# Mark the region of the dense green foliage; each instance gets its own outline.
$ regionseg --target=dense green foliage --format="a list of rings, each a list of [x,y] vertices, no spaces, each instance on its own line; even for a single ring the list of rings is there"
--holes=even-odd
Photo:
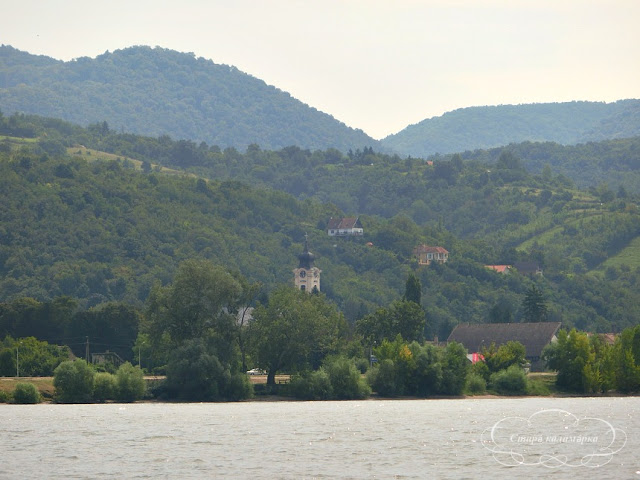
[[[380,363],[367,373],[372,389],[380,395],[392,397],[406,395],[425,397],[438,394],[445,395],[459,395],[463,392],[466,382],[469,369],[469,363],[466,357],[466,351],[461,344],[454,342],[450,343],[445,347],[439,347],[428,344],[422,345],[415,341],[408,344],[399,336],[393,341],[384,340],[380,346],[373,350]]]
[[[355,361],[344,356],[336,356],[327,359],[318,370],[307,372],[293,378],[290,385],[290,390],[295,397],[307,400],[328,400],[333,399],[342,400],[363,399],[370,395],[371,389],[356,367]]]
[[[350,148],[377,145],[376,141],[359,130],[353,130],[332,117],[298,101],[286,93],[230,66],[217,64],[189,53],[181,53],[167,49],[138,46],[105,53],[93,59],[84,57],[64,62],[19,51],[9,46],[0,46],[0,107],[7,112],[24,112],[60,118],[84,125],[105,120],[118,129],[149,135],[168,134],[227,147],[243,148],[252,143],[258,143],[270,149],[298,145],[308,148],[337,148],[345,151]]]
[[[60,121],[13,115],[0,121],[6,130],[22,129],[41,138],[0,140],[0,187],[6,200],[0,206],[0,297],[6,301],[0,310],[0,335],[25,336],[38,332],[38,337],[55,343],[74,343],[74,353],[83,355],[85,337],[131,361],[137,327],[136,312],[124,305],[142,306],[155,282],[167,285],[182,260],[203,257],[264,285],[263,294],[288,281],[306,230],[322,271],[322,290],[352,322],[398,299],[413,268],[410,252],[419,243],[445,246],[451,253],[449,263],[414,270],[423,291],[430,293],[421,297],[427,320],[426,336],[444,338],[461,318],[477,321],[520,321],[524,316],[522,301],[533,283],[523,275],[497,275],[483,266],[533,259],[544,268],[545,277],[533,281],[544,296],[548,317],[565,325],[602,332],[620,330],[636,323],[640,304],[638,284],[640,262],[600,267],[639,239],[640,227],[636,196],[628,192],[623,199],[604,188],[582,193],[554,173],[530,176],[517,155],[502,151],[493,169],[479,162],[464,162],[460,156],[430,164],[375,153],[370,149],[344,155],[332,150],[311,152],[294,147],[271,153],[254,146],[244,154],[230,149],[222,151],[189,142],[146,138],[112,132],[103,124],[85,130]],[[291,189],[303,202],[276,191],[250,188],[240,183],[161,175],[154,166],[148,174],[135,170],[130,159],[139,153],[146,162],[160,162],[219,178],[240,178],[251,184]],[[371,213],[360,217],[366,232],[361,239],[334,239],[325,234],[327,218],[341,214],[341,210]],[[98,153],[56,157],[46,153],[44,140],[62,145],[89,144],[123,156],[97,162]],[[13,305],[26,295],[43,304],[31,318],[32,307]],[[65,294],[79,299],[78,304],[58,298]],[[341,207],[316,203],[329,200]],[[103,304],[110,301],[119,302],[108,309]]]
[[[166,392],[169,397],[196,401],[238,400],[251,395],[251,389],[242,369],[238,330],[241,328],[232,312],[237,310],[238,301],[243,297],[242,287],[248,282],[239,280],[223,268],[206,261],[189,260],[181,264],[171,284],[164,287],[157,285],[153,288],[147,303],[146,320],[142,330],[155,352],[154,360],[161,365],[166,364]]]
[[[600,193],[626,198],[626,192],[640,192],[640,137],[637,132],[624,138],[566,146],[550,142],[533,142],[511,143],[507,148],[521,159],[523,165],[532,173],[548,177],[551,173],[570,179],[578,186],[584,188],[601,188]],[[492,148],[494,149],[462,152],[461,157],[466,161],[477,161],[488,164],[495,164],[505,147]],[[640,111],[640,106],[635,109]]]
[[[640,134],[640,100],[626,100],[609,104],[596,102],[580,102],[472,107],[455,110],[440,116],[424,120],[382,140],[383,145],[401,154],[424,158],[435,153],[444,154],[484,148],[496,147],[524,141],[549,141],[565,144],[573,144],[589,140],[598,140],[636,136]]]
[[[201,401],[240,400],[250,397],[252,393],[252,388],[246,375],[242,372],[232,370],[229,365],[224,365],[215,354],[209,346],[199,339],[187,340],[178,348],[172,354],[167,365],[167,376],[164,388],[166,395],[170,398],[192,401]]]
[[[543,357],[551,369],[558,371],[557,386],[563,389],[573,391],[598,393],[613,390],[628,393],[640,391],[640,325],[624,330],[616,339],[613,345],[608,344],[600,336],[590,336],[584,332],[580,332],[574,329],[570,331],[562,330],[558,333],[558,341],[547,346],[543,352]]]
[[[118,385],[115,375],[107,372],[97,372],[94,378],[93,400],[100,403],[109,400],[115,400],[118,392]]]
[[[132,402],[140,399],[143,397],[146,390],[146,386],[142,370],[136,366],[135,367],[128,362],[124,362],[118,369],[115,376],[117,389],[116,400],[123,402]]]
[[[519,365],[512,365],[507,368],[494,373],[491,375],[489,384],[491,388],[500,394],[507,395],[522,395],[526,394],[528,385],[526,376],[524,371]]]
[[[39,392],[35,385],[31,383],[20,382],[16,384],[15,389],[13,393],[13,402],[19,404],[35,404],[40,403],[41,397]]]
[[[282,286],[272,292],[266,305],[260,305],[253,311],[254,320],[250,325],[257,365],[268,372],[268,384],[274,385],[276,372],[284,370],[292,371],[319,367],[326,355],[339,352],[340,342],[346,337],[347,324],[342,314],[321,294],[309,294],[296,289],[291,286]]]
[[[75,355],[85,357],[87,342],[90,341],[90,351],[94,353],[110,350],[129,360],[132,358],[132,346],[137,334],[140,314],[133,306],[122,303],[105,302],[85,310],[80,310],[77,301],[67,296],[61,296],[48,301],[40,301],[26,297],[19,297],[12,301],[0,304],[0,335],[10,335],[16,337],[25,337],[36,334],[39,339],[55,344],[68,346]],[[45,361],[41,358],[31,364],[28,359],[39,350],[33,346],[32,341],[28,340],[25,346],[32,345],[33,349],[25,350],[21,368],[26,374],[39,375],[52,375],[53,370],[61,360]],[[51,345],[46,348],[58,359],[65,359],[69,356],[68,349]],[[37,372],[32,368],[39,368]]]
[[[17,375],[25,377],[34,376],[51,376],[58,365],[69,358],[70,354],[69,348],[52,345],[45,341],[39,341],[34,336],[15,339],[7,335],[0,343],[0,376],[10,376]]]
[[[93,401],[93,393],[95,372],[90,365],[83,360],[78,359],[74,361],[67,361],[63,362],[55,369],[53,382],[55,389],[55,398],[58,403],[87,403]]]

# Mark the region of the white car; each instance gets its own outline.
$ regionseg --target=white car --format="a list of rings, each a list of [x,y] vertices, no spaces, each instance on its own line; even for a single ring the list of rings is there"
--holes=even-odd
[[[266,371],[265,373],[263,370],[256,368],[249,370],[246,373],[249,375],[266,375]]]

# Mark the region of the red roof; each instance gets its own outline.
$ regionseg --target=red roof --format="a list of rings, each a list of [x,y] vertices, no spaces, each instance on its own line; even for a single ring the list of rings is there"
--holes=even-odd
[[[450,253],[444,248],[439,246],[428,246],[424,244],[422,244],[417,246],[414,250],[415,255],[416,254],[423,253],[435,253],[446,254]]]
[[[511,265],[485,265],[485,267],[493,270],[499,273],[504,273],[511,268]]]

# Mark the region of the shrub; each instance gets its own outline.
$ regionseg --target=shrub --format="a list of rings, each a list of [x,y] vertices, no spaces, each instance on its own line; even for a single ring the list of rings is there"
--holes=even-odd
[[[480,376],[485,380],[485,383],[489,381],[491,373],[488,366],[486,362],[482,361],[479,361],[474,364],[473,363],[470,369],[470,372]]]
[[[0,403],[8,403],[11,399],[11,394],[5,391],[1,390],[0,391]]]
[[[476,373],[471,372],[467,377],[466,387],[466,391],[471,394],[481,394],[486,392],[486,382],[483,376]]]
[[[253,390],[245,373],[231,372],[229,366],[224,366],[213,352],[200,340],[189,340],[173,353],[167,367],[167,376],[165,384],[165,392],[170,397],[193,401],[239,400],[251,396]]]
[[[116,392],[116,400],[123,402],[132,402],[140,399],[144,396],[145,390],[145,386],[143,372],[139,367],[135,367],[128,362],[126,362],[120,366],[116,374],[117,391]]]
[[[94,382],[94,388],[93,397],[96,402],[103,402],[107,400],[113,400],[116,398],[117,386],[116,378],[112,373],[100,372],[95,375]]]
[[[222,390],[225,399],[231,401],[236,401],[253,397],[254,389],[253,391],[253,386],[247,375],[239,372],[231,374],[229,370],[225,370],[225,384]]]
[[[378,395],[390,397],[398,396],[402,394],[402,389],[396,380],[396,371],[394,363],[390,358],[383,360],[375,367],[368,372],[367,378],[371,387]]]
[[[369,362],[370,361],[365,358],[357,358],[355,361],[356,368],[360,371],[361,374],[365,374],[368,371],[369,367]]]
[[[56,394],[56,401],[63,403],[90,403],[92,399],[95,371],[83,360],[78,359],[74,361],[67,361],[63,362],[55,369],[53,382]]]
[[[344,357],[338,357],[327,362],[326,369],[332,387],[334,399],[362,399],[368,397],[371,392],[370,388],[355,365],[353,361]]]
[[[511,395],[525,394],[527,391],[527,379],[524,370],[515,364],[504,370],[502,370],[491,375],[490,384],[492,388],[500,394]]]
[[[13,399],[14,403],[21,404],[35,404],[40,403],[41,397],[39,392],[35,385],[31,383],[22,382],[17,384],[13,393]]]
[[[293,396],[300,399],[309,400],[328,400],[333,398],[333,391],[329,376],[325,369],[322,367],[316,371],[299,376],[294,377],[291,381],[290,386],[290,390]]]

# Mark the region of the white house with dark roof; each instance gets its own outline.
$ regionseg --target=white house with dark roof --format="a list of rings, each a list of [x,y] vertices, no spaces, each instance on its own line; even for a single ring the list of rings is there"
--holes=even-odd
[[[363,228],[359,221],[359,217],[352,217],[334,218],[332,217],[329,221],[327,227],[327,232],[329,236],[363,236]]]

